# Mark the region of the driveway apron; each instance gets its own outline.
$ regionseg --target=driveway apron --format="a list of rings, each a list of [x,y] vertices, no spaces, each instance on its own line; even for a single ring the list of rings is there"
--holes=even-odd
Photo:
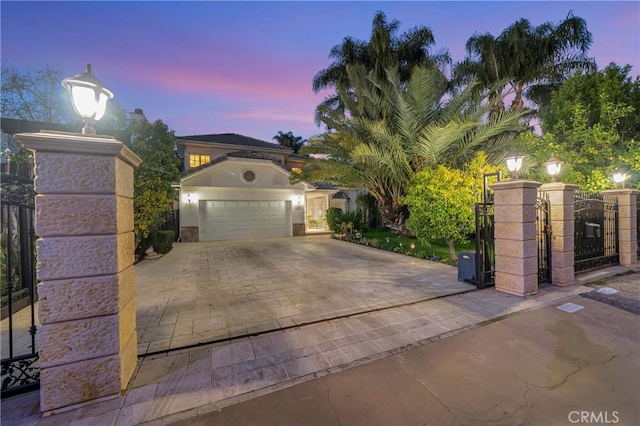
[[[438,263],[330,239],[326,235],[241,241],[175,243],[172,251],[160,259],[146,260],[136,265],[136,287],[138,350],[140,355],[149,354],[312,323],[431,299],[473,290],[475,286],[457,281],[457,268]]]

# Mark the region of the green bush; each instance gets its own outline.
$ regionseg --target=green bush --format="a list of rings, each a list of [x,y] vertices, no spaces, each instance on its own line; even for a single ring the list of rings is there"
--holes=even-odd
[[[341,233],[350,234],[357,230],[362,230],[364,226],[364,221],[362,213],[360,211],[352,212],[344,212],[338,208],[333,207],[328,209],[326,213],[327,223],[330,230],[335,233]]]
[[[327,210],[326,214],[327,224],[330,230],[335,233],[340,232],[340,229],[343,222],[343,213],[341,209],[334,207],[332,207]]]
[[[151,233],[147,238],[142,241],[138,248],[138,254],[144,253],[148,248],[152,246],[155,252],[159,254],[165,254],[169,252],[172,248],[175,235],[174,231],[157,231]]]

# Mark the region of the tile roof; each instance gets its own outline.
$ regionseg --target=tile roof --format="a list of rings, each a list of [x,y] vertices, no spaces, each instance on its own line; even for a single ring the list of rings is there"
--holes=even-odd
[[[225,133],[221,134],[196,135],[188,136],[180,136],[175,138],[179,141],[186,141],[210,143],[233,145],[256,148],[280,150],[288,152],[292,151],[291,149],[280,145],[233,133]]]

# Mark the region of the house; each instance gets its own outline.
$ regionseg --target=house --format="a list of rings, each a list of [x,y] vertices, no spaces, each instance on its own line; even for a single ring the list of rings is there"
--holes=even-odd
[[[185,172],[181,175],[180,188],[180,216],[181,238],[182,242],[297,236],[309,233],[328,231],[325,216],[328,207],[338,207],[346,211],[355,210],[358,191],[326,185],[312,185],[306,182],[290,183],[290,175],[299,171],[304,164],[305,157],[294,153],[291,149],[272,143],[233,133],[176,137],[176,144],[184,163]]]

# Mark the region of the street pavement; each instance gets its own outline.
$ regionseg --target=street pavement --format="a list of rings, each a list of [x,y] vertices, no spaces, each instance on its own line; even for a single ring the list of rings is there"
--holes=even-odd
[[[177,422],[175,426],[254,425],[435,425],[531,425],[614,424],[632,426],[640,424],[640,332],[638,316],[579,296],[567,301],[584,307],[575,313],[568,313],[551,306],[518,315],[408,351],[237,404]]]

